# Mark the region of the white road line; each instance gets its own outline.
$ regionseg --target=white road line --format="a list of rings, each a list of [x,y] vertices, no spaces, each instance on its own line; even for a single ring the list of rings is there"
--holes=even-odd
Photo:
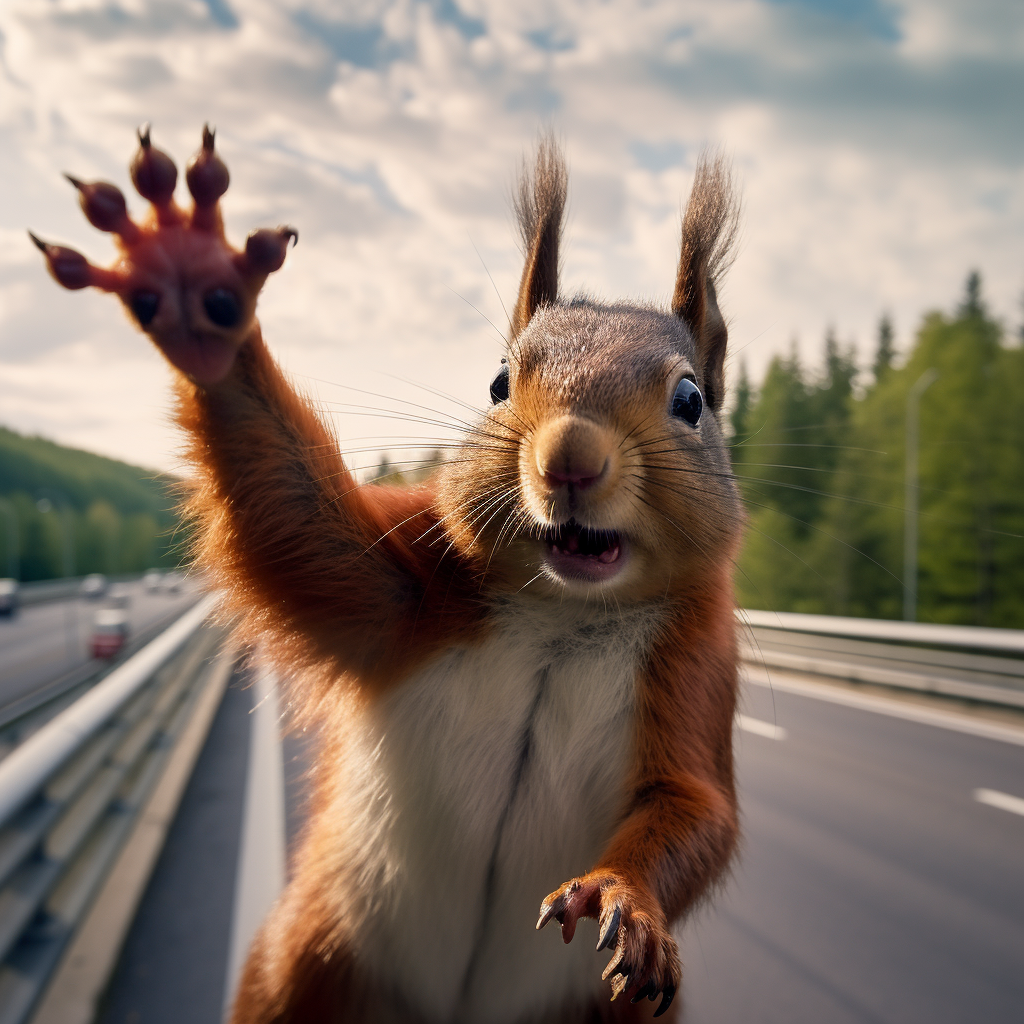
[[[787,738],[786,730],[769,722],[742,714],[737,714],[736,722],[740,729],[764,737],[775,740],[783,740]]]
[[[1024,816],[1024,799],[990,789],[979,788],[974,790],[973,797],[978,802],[1009,812]]]
[[[744,679],[752,684],[889,716],[998,741],[1024,746],[1024,729],[1001,724],[943,710],[933,709],[897,700],[862,694],[824,683],[817,683],[780,671],[768,671],[752,665],[745,665],[743,669]]]

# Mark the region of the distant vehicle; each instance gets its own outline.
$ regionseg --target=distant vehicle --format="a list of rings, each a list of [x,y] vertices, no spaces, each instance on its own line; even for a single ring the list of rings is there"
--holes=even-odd
[[[109,589],[104,599],[104,608],[113,608],[126,609],[130,607],[132,596],[129,590],[122,585],[115,585]]]
[[[106,594],[108,587],[108,583],[107,579],[103,574],[97,573],[86,575],[80,586],[79,593],[81,597],[92,600],[98,599],[102,597]]]
[[[123,608],[101,608],[95,613],[91,643],[92,657],[97,658],[112,658],[121,650],[129,633],[127,614]]]
[[[180,574],[173,572],[169,572],[164,575],[162,582],[162,591],[169,594],[176,594],[180,592],[183,581]]]
[[[0,578],[0,615],[11,617],[16,613],[19,605],[19,592],[20,586],[17,580],[10,578]]]
[[[150,569],[143,575],[143,583],[144,587],[147,592],[158,592],[161,588],[163,577],[163,573],[155,569]]]

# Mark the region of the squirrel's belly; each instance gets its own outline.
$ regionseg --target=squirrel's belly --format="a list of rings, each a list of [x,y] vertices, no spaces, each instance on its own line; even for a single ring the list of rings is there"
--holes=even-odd
[[[396,689],[374,709],[364,740],[374,765],[373,804],[360,848],[360,876],[368,882],[361,903],[357,957],[386,984],[397,984],[403,997],[429,1020],[503,1023],[530,1017],[534,1011],[600,991],[600,973],[609,953],[595,954],[596,925],[581,924],[578,940],[565,947],[557,929],[534,930],[541,900],[565,881],[590,869],[609,840],[623,812],[633,753],[636,681],[655,625],[646,613],[633,612],[584,624],[520,612],[503,616],[484,644],[450,651]]]

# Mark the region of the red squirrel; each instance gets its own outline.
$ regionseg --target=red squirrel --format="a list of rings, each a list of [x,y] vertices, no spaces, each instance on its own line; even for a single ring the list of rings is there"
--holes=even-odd
[[[283,376],[264,343],[256,316],[257,294],[298,236],[292,228],[255,231],[240,251],[225,240],[219,204],[230,178],[208,129],[186,172],[191,208],[175,204],[176,167],[145,130],[130,169],[134,186],[152,207],[144,222],[133,221],[114,185],[73,180],[90,223],[115,235],[121,255],[109,269],[97,268],[75,251],[34,239],[60,285],[111,291],[174,367],[178,414],[195,472],[187,508],[197,524],[197,558],[222,589],[243,641],[259,645],[285,672],[304,713],[321,730],[310,817],[288,884],[252,946],[232,1011],[235,1024],[338,1022],[452,1024],[631,1021],[678,1013],[681,964],[672,928],[721,880],[735,850],[738,831],[731,742],[737,680],[731,569],[743,519],[721,429],[727,330],[715,293],[736,229],[736,206],[723,160],[702,158],[684,216],[680,262],[670,308],[559,297],[558,260],[567,178],[557,146],[545,139],[515,198],[526,257],[504,360],[490,387],[492,403],[429,482],[412,488],[356,484],[324,419]],[[574,939],[580,918],[597,919],[596,935],[557,943]]]

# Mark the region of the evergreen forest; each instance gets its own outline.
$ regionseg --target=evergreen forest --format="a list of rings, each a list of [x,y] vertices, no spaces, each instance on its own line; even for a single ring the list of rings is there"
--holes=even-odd
[[[0,575],[28,581],[99,572],[111,574],[139,572],[151,567],[173,567],[180,561],[182,548],[173,479],[134,466],[0,427]]]
[[[734,471],[746,502],[749,520],[736,575],[739,604],[751,608],[895,619],[904,618],[907,401],[916,385],[919,414],[916,620],[929,622],[1024,628],[1024,347],[986,312],[978,273],[971,273],[960,305],[951,313],[930,312],[923,319],[910,350],[897,361],[890,320],[882,317],[873,368],[863,384],[851,348],[842,348],[832,331],[825,338],[822,366],[814,371],[802,365],[795,352],[773,358],[759,387],[754,388],[742,366],[735,381],[730,440]]]

